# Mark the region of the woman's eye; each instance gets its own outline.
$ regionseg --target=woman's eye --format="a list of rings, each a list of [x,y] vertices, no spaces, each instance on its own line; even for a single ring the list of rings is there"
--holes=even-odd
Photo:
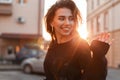
[[[64,20],[68,18],[63,17],[59,17],[58,20],[64,21]],[[69,22],[70,21],[73,21],[75,19],[72,17],[68,17]]]
[[[58,19],[63,21],[64,19],[65,18],[62,17],[58,18]]]
[[[69,20],[72,21],[75,19],[72,17],[70,17]]]

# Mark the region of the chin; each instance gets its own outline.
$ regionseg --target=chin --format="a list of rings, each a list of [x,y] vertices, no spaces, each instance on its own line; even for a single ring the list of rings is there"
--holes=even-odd
[[[72,34],[70,33],[62,33],[63,36],[70,36]]]

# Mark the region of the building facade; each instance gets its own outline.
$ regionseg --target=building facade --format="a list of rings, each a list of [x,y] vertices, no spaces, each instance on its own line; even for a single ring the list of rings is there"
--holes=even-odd
[[[39,41],[41,41],[42,37],[42,19],[44,15],[44,0],[0,0],[0,56],[7,54],[9,51],[10,48],[12,52],[14,52],[16,48],[17,47],[19,46],[20,47],[25,44],[33,42],[32,43]]]
[[[119,38],[120,32],[120,21],[119,23],[120,19],[120,0],[87,0],[88,7],[87,14],[87,25],[89,33],[90,38],[91,38],[103,32],[107,32],[111,33],[111,39],[115,39],[114,40],[107,55],[108,62],[108,66],[111,67],[117,68],[120,67],[120,48],[119,50],[120,44],[119,46],[120,42],[120,36]]]

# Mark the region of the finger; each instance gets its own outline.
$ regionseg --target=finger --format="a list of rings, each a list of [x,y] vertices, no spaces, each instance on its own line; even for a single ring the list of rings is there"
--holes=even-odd
[[[102,33],[100,34],[99,35],[99,39],[98,40],[103,42],[104,40],[104,35],[106,34]]]
[[[102,38],[101,37],[102,41],[105,41],[109,39],[110,35],[107,33],[103,33]]]
[[[110,34],[105,32],[104,34],[103,32],[100,38],[101,41],[104,42],[108,41],[110,36]]]
[[[110,37],[110,33],[106,33],[104,37],[104,41],[107,42],[108,42]]]
[[[115,39],[113,39],[109,41],[109,45],[111,45]]]

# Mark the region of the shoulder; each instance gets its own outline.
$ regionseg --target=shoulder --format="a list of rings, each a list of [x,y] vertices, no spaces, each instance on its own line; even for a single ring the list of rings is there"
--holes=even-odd
[[[85,65],[89,63],[91,59],[90,47],[87,41],[81,38],[80,37],[79,44],[79,45],[76,52],[76,58],[80,64],[81,64]]]
[[[86,56],[86,55],[90,56],[90,47],[87,41],[81,38],[79,38],[79,41],[77,50],[77,54],[81,56],[81,55]],[[78,42],[78,41],[77,40],[77,42]]]
[[[80,38],[79,41],[79,49],[80,47],[84,49],[89,49],[90,48],[88,42],[84,39]]]

